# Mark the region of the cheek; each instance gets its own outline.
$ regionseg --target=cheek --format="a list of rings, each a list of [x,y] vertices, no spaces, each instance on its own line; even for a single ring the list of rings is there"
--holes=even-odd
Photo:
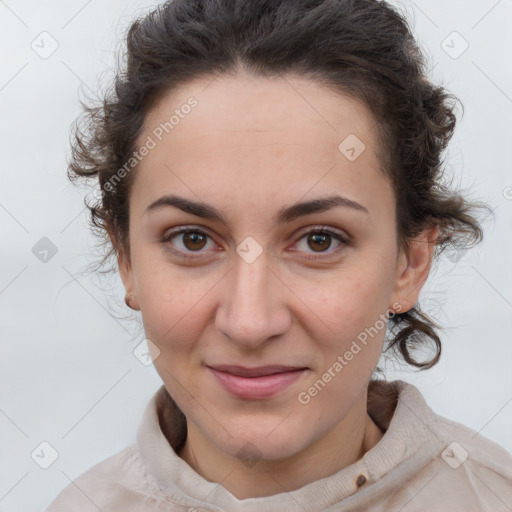
[[[390,282],[389,276],[378,271],[365,270],[360,272],[351,271],[344,274],[336,274],[328,278],[323,286],[303,290],[302,296],[306,298],[305,302],[311,309],[332,331],[354,334],[354,330],[361,329],[374,323],[381,313],[385,313],[388,306]]]
[[[186,343],[185,336],[190,338],[199,325],[198,318],[200,317],[198,313],[201,308],[201,300],[205,295],[198,287],[194,287],[189,283],[184,283],[168,280],[156,279],[156,275],[154,279],[146,279],[140,291],[140,306],[145,328],[148,338],[154,338],[159,343],[172,344],[173,346]]]
[[[204,296],[206,292],[197,282],[186,280],[177,276],[164,278],[164,276],[155,271],[151,276],[147,275],[140,288],[141,300],[141,310],[145,334],[158,348],[157,357],[153,359],[154,367],[173,397],[180,397],[183,392],[183,387],[187,388],[187,394],[194,396],[199,394],[199,384],[191,378],[197,359],[193,354],[205,325],[206,317]],[[179,406],[185,407],[180,401]]]
[[[333,418],[338,420],[360,394],[371,377],[380,358],[386,333],[387,321],[385,314],[388,305],[386,292],[387,280],[381,272],[364,272],[341,276],[327,288],[317,288],[310,293],[311,300],[316,300],[311,306],[311,310],[316,313],[322,322],[315,321],[315,332],[311,331],[311,335],[321,353],[317,370],[308,384],[309,388],[303,390],[307,395],[310,391],[318,410],[330,410],[333,403],[337,404],[338,409],[332,411]]]
[[[136,276],[136,289],[141,311],[146,336],[158,346],[162,353],[171,351],[176,354],[183,350],[191,350],[199,337],[208,316],[205,308],[207,304],[209,290],[216,284],[213,276],[202,278],[194,276],[185,269],[175,269],[162,258],[158,261],[149,259],[140,262]]]
[[[389,305],[392,276],[389,263],[367,260],[343,272],[328,277],[323,285],[317,285],[306,294],[306,288],[302,292],[303,296],[308,298],[305,302],[317,320],[311,323],[311,336],[316,342],[323,354],[321,363],[322,371],[326,371],[334,365],[340,355],[343,359],[341,372],[332,371],[337,375],[336,382],[343,386],[355,384],[371,376],[381,354],[388,323],[386,312]],[[335,383],[331,389],[338,388]]]

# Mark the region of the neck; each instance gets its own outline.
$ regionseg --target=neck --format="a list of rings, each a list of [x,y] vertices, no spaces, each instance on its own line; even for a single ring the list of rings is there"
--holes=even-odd
[[[188,429],[186,442],[178,455],[206,480],[219,483],[238,499],[262,497],[295,490],[317,480],[330,476],[360,459],[364,454],[379,442],[383,435],[381,431],[366,412],[367,396],[365,392],[344,419],[325,435],[300,452],[281,460],[260,460],[252,467],[241,464],[239,460],[228,455],[220,450],[202,435],[201,431],[191,422],[187,422]]]

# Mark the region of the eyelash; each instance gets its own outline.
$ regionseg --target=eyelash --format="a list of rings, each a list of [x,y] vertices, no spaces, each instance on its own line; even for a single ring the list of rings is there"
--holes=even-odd
[[[304,259],[313,260],[317,260],[325,258],[323,255],[331,256],[343,250],[345,247],[350,245],[350,239],[338,232],[323,226],[316,226],[308,231],[302,233],[296,243],[305,237],[312,234],[325,234],[330,236],[337,240],[341,243],[339,247],[329,252],[318,253],[320,256],[305,256]],[[210,235],[201,229],[189,227],[183,227],[169,233],[163,238],[162,243],[170,245],[169,249],[175,254],[185,259],[195,260],[203,257],[197,254],[201,254],[199,251],[194,253],[193,251],[188,253],[172,247],[169,243],[172,239],[181,234],[194,233],[198,233],[212,239]]]

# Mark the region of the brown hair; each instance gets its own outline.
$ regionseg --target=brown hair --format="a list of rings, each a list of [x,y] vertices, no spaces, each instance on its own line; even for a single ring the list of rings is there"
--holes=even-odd
[[[441,156],[453,133],[457,121],[454,111],[457,98],[440,86],[433,85],[426,76],[425,59],[414,39],[405,17],[384,1],[374,0],[173,0],[165,3],[132,24],[128,31],[126,62],[99,105],[81,103],[84,112],[74,127],[68,175],[72,181],[82,177],[98,179],[102,197],[93,204],[86,202],[91,214],[91,226],[108,248],[101,264],[120,250],[129,258],[129,193],[136,166],[112,187],[107,185],[132,156],[147,112],[163,94],[194,79],[225,73],[234,73],[242,66],[255,76],[274,77],[288,74],[305,77],[361,100],[369,109],[377,123],[380,156],[383,170],[393,185],[395,193],[398,243],[407,250],[409,241],[428,225],[438,224],[440,229],[434,257],[438,257],[445,248],[466,249],[479,243],[483,237],[482,228],[470,210],[489,207],[481,203],[472,203],[441,181],[445,173]],[[441,343],[435,329],[440,327],[417,306],[391,317],[392,333],[387,349],[394,348],[409,364],[424,369],[436,364],[441,354]],[[436,353],[429,361],[418,362],[409,349],[423,346],[425,342],[434,342]]]

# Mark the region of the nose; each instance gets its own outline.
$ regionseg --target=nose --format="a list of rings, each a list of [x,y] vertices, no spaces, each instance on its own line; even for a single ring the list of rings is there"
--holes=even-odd
[[[236,254],[233,267],[223,279],[221,298],[216,312],[215,321],[217,330],[241,348],[250,349],[257,349],[268,341],[286,333],[291,323],[291,313],[287,304],[287,298],[292,294],[273,269],[269,267],[265,251],[254,261],[249,263]]]

